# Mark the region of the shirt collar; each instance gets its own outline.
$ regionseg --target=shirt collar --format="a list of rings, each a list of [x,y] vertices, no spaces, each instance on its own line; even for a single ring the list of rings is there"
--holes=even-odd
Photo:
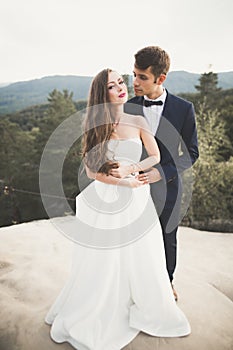
[[[166,89],[163,89],[163,93],[157,98],[153,100],[148,98],[145,94],[144,97],[144,99],[150,101],[162,101],[164,105],[167,96],[167,92]]]

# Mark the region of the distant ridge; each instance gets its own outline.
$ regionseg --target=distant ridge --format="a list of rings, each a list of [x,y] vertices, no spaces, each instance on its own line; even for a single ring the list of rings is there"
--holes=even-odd
[[[33,105],[46,103],[48,95],[53,89],[62,90],[66,89],[74,93],[74,100],[82,100],[87,98],[92,77],[88,76],[83,76],[67,75],[65,76],[59,75],[48,76],[38,79],[13,83],[6,86],[0,86],[0,113],[1,115],[14,112]],[[179,94],[180,93],[191,93],[195,92],[195,85],[197,85],[200,74],[191,73],[183,71],[171,71],[168,75],[165,86],[171,93]],[[233,88],[233,71],[227,72],[218,73],[219,87],[224,89]]]
[[[7,86],[13,83],[0,83],[0,88],[6,86]]]

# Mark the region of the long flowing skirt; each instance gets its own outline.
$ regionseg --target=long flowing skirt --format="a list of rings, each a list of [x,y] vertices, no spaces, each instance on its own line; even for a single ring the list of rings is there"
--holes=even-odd
[[[164,337],[175,337],[188,335],[190,331],[190,326],[185,316],[175,302],[167,272],[163,240],[160,223],[147,185],[133,189],[109,185],[94,181],[77,197],[77,214],[70,226],[70,238],[76,241],[74,245],[72,270],[69,279],[46,316],[46,322],[51,325],[51,338],[58,343],[66,341],[79,350],[118,350],[127,345],[141,330],[153,336]],[[69,229],[69,224],[65,229]]]

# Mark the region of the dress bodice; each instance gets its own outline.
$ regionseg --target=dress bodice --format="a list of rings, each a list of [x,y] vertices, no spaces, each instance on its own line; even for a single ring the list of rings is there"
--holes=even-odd
[[[140,159],[142,151],[142,143],[140,138],[134,137],[136,138],[120,139],[110,139],[108,142],[108,151],[107,155],[110,160],[114,160],[118,161],[122,164],[127,164],[133,162],[138,162]]]

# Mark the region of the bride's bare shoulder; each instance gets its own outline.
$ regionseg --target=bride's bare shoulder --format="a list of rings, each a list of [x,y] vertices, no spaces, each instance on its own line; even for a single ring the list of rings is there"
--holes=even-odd
[[[128,123],[138,126],[140,128],[145,128],[147,126],[147,122],[145,118],[141,115],[127,114],[125,114],[125,118],[126,122],[130,122]]]
[[[125,113],[125,121],[128,121],[139,126],[143,125],[146,121],[144,117],[140,115],[136,115],[128,114]]]

